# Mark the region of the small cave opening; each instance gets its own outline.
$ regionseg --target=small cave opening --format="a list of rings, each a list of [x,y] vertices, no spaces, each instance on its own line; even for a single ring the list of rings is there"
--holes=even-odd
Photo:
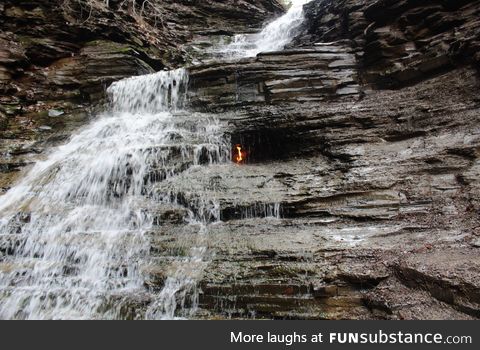
[[[312,145],[305,138],[298,134],[292,133],[292,129],[270,129],[266,128],[264,129],[248,130],[231,134],[232,162],[240,164],[258,163],[286,159],[293,157],[297,155],[306,153]]]

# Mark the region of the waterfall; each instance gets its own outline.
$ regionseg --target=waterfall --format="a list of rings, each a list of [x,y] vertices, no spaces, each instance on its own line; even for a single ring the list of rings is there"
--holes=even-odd
[[[176,189],[175,182],[188,181],[188,171],[197,167],[206,167],[230,161],[230,142],[225,136],[225,128],[213,115],[194,113],[185,110],[188,75],[185,68],[125,79],[111,85],[107,92],[112,106],[89,125],[75,133],[67,143],[56,148],[31,168],[21,181],[1,197],[0,212],[0,319],[120,319],[129,318],[170,319],[176,317],[178,304],[191,297],[189,308],[185,306],[183,316],[188,317],[196,302],[196,284],[207,263],[206,236],[209,224],[220,220],[220,205],[217,199],[200,192],[188,204]],[[196,233],[194,246],[180,256],[169,257],[171,261],[162,288],[157,290],[145,286],[146,274],[156,263],[151,253],[151,233],[156,226],[155,209],[159,206],[185,208],[185,230]],[[249,56],[256,52],[279,49],[287,44],[302,18],[301,2],[296,1],[288,13],[270,24],[257,37],[252,51],[243,45],[241,56]],[[263,209],[268,216],[279,216],[280,208],[275,206]],[[160,182],[171,184],[168,191],[157,191],[155,185]],[[131,304],[139,305],[138,311],[131,313]],[[230,52],[232,47],[224,47],[223,52]]]
[[[156,207],[154,203],[171,200],[152,194],[152,183],[175,175],[180,162],[198,164],[199,148],[211,151],[212,162],[226,160],[229,152],[225,150],[226,145],[216,121],[192,114],[182,117],[174,114],[183,106],[187,75],[184,69],[123,80],[112,85],[108,92],[113,102],[112,110],[78,133],[66,144],[59,147],[43,161],[38,162],[24,179],[2,197],[0,229],[0,247],[5,254],[0,263],[0,319],[123,318],[122,310],[110,307],[127,295],[145,294],[142,269],[148,266],[149,244],[147,233],[152,227],[153,218],[148,209]],[[201,252],[194,252],[192,260],[201,259]]]
[[[266,25],[264,29],[259,33],[255,34],[243,34],[235,35],[231,43],[227,46],[220,49],[220,55],[227,58],[234,59],[245,57],[253,57],[262,52],[270,52],[282,50],[285,46],[291,42],[304,20],[304,15],[303,6],[312,0],[290,0],[290,7],[286,14],[273,21]]]

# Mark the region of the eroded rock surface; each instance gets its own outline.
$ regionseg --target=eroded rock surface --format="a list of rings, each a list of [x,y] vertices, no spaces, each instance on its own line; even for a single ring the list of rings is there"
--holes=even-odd
[[[356,50],[361,63],[360,68],[366,83],[382,88],[399,87],[415,83],[439,73],[448,71],[461,64],[478,64],[480,43],[479,38],[480,24],[478,3],[472,0],[450,1],[433,0],[423,3],[412,0],[391,1],[387,0],[370,1],[366,0],[326,0],[307,3],[306,21],[303,34],[298,37],[296,44],[302,46],[309,43],[342,39],[348,39]]]
[[[471,319],[480,317],[480,283],[479,156],[480,142],[479,51],[479,1],[460,1],[314,0],[305,7],[306,22],[301,32],[287,50],[265,54],[235,63],[209,63],[190,68],[190,108],[213,114],[228,130],[232,145],[240,144],[247,151],[245,163],[191,167],[177,152],[172,171],[179,176],[172,182],[161,174],[154,174],[156,192],[176,195],[179,204],[149,209],[157,216],[151,234],[151,252],[157,263],[146,272],[148,288],[160,291],[176,260],[200,246],[208,248],[200,282],[197,318],[338,319]],[[188,59],[177,45],[172,51],[163,45],[181,42],[188,53],[211,45],[215,38],[256,28],[265,18],[280,11],[278,4],[267,1],[205,2],[193,7],[165,1],[165,9],[174,19],[167,22],[176,29],[150,40],[142,30],[129,26],[87,42],[35,42],[35,52],[41,53],[38,63],[30,62],[28,46],[21,41],[17,30],[2,33],[2,45],[9,47],[2,55],[1,80],[34,89],[30,94],[6,93],[8,111],[2,111],[0,122],[10,139],[8,155],[2,158],[2,170],[11,171],[26,164],[22,156],[38,149],[24,146],[34,132],[29,123],[43,133],[52,125],[27,116],[36,110],[18,109],[31,97],[33,107],[38,105],[34,96],[48,93],[77,106],[96,99],[106,81],[163,68]],[[201,196],[218,202],[221,221],[211,224],[207,233],[199,236],[197,227],[184,224],[187,210],[205,212]],[[42,7],[7,1],[0,10],[8,18],[28,18],[43,24]],[[43,117],[56,121],[68,117],[83,123],[87,116],[66,113],[67,107],[49,96],[41,98],[55,103],[42,108]],[[135,23],[133,17],[98,9],[111,14],[98,23],[98,16],[78,26],[96,34],[121,15]],[[134,319],[136,308],[145,308],[149,301],[140,296],[128,306]],[[214,9],[221,16],[211,18],[203,28],[203,17]],[[54,89],[36,91],[46,80]],[[189,35],[183,30],[191,25],[195,35]],[[240,28],[229,26],[233,18]],[[177,5],[183,10],[172,14]]]
[[[269,105],[288,102],[307,102],[354,98],[359,94],[356,59],[349,47],[340,43],[333,44],[319,44],[309,47],[261,54],[251,59],[244,59],[239,62],[225,63],[214,63],[207,65],[201,65],[190,68],[190,101],[192,106],[209,110],[219,111],[246,105],[259,104],[265,104]]]
[[[480,130],[478,126],[480,112],[478,63],[479,5],[476,1],[434,1],[424,4],[413,1],[317,1],[306,5],[306,21],[303,31],[286,51],[267,54],[235,64],[209,64],[191,69],[192,105],[202,110],[219,113],[219,118],[229,123],[233,144],[241,144],[248,152],[248,164],[224,166],[199,174],[199,182],[205,184],[212,180],[224,191],[220,199],[223,222],[213,229],[209,241],[215,254],[201,284],[199,317],[213,318],[222,317],[361,319],[467,319],[479,317],[479,209],[478,195]]]
[[[0,3],[0,129],[0,188],[2,192],[9,187],[18,171],[43,151],[45,142],[52,144],[65,139],[79,126],[83,125],[89,120],[90,108],[103,100],[105,88],[114,81],[127,77],[180,66],[191,60],[195,52],[193,42],[197,45],[202,40],[213,42],[217,36],[260,29],[266,20],[283,12],[283,6],[275,0],[207,1],[190,2],[182,1],[150,1],[133,8],[130,1],[110,1],[107,8],[103,0],[7,1]]]

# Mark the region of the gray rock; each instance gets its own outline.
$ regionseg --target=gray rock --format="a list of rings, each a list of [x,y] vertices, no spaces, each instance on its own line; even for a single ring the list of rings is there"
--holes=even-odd
[[[65,114],[65,112],[61,110],[60,110],[53,109],[48,111],[48,116],[51,117],[57,117],[61,116]]]

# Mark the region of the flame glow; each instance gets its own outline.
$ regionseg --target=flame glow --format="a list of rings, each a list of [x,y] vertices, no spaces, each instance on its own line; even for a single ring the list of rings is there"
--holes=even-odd
[[[242,163],[245,159],[245,153],[242,149],[242,146],[240,145],[236,145],[235,148],[236,152],[234,159],[237,164],[238,164]]]

